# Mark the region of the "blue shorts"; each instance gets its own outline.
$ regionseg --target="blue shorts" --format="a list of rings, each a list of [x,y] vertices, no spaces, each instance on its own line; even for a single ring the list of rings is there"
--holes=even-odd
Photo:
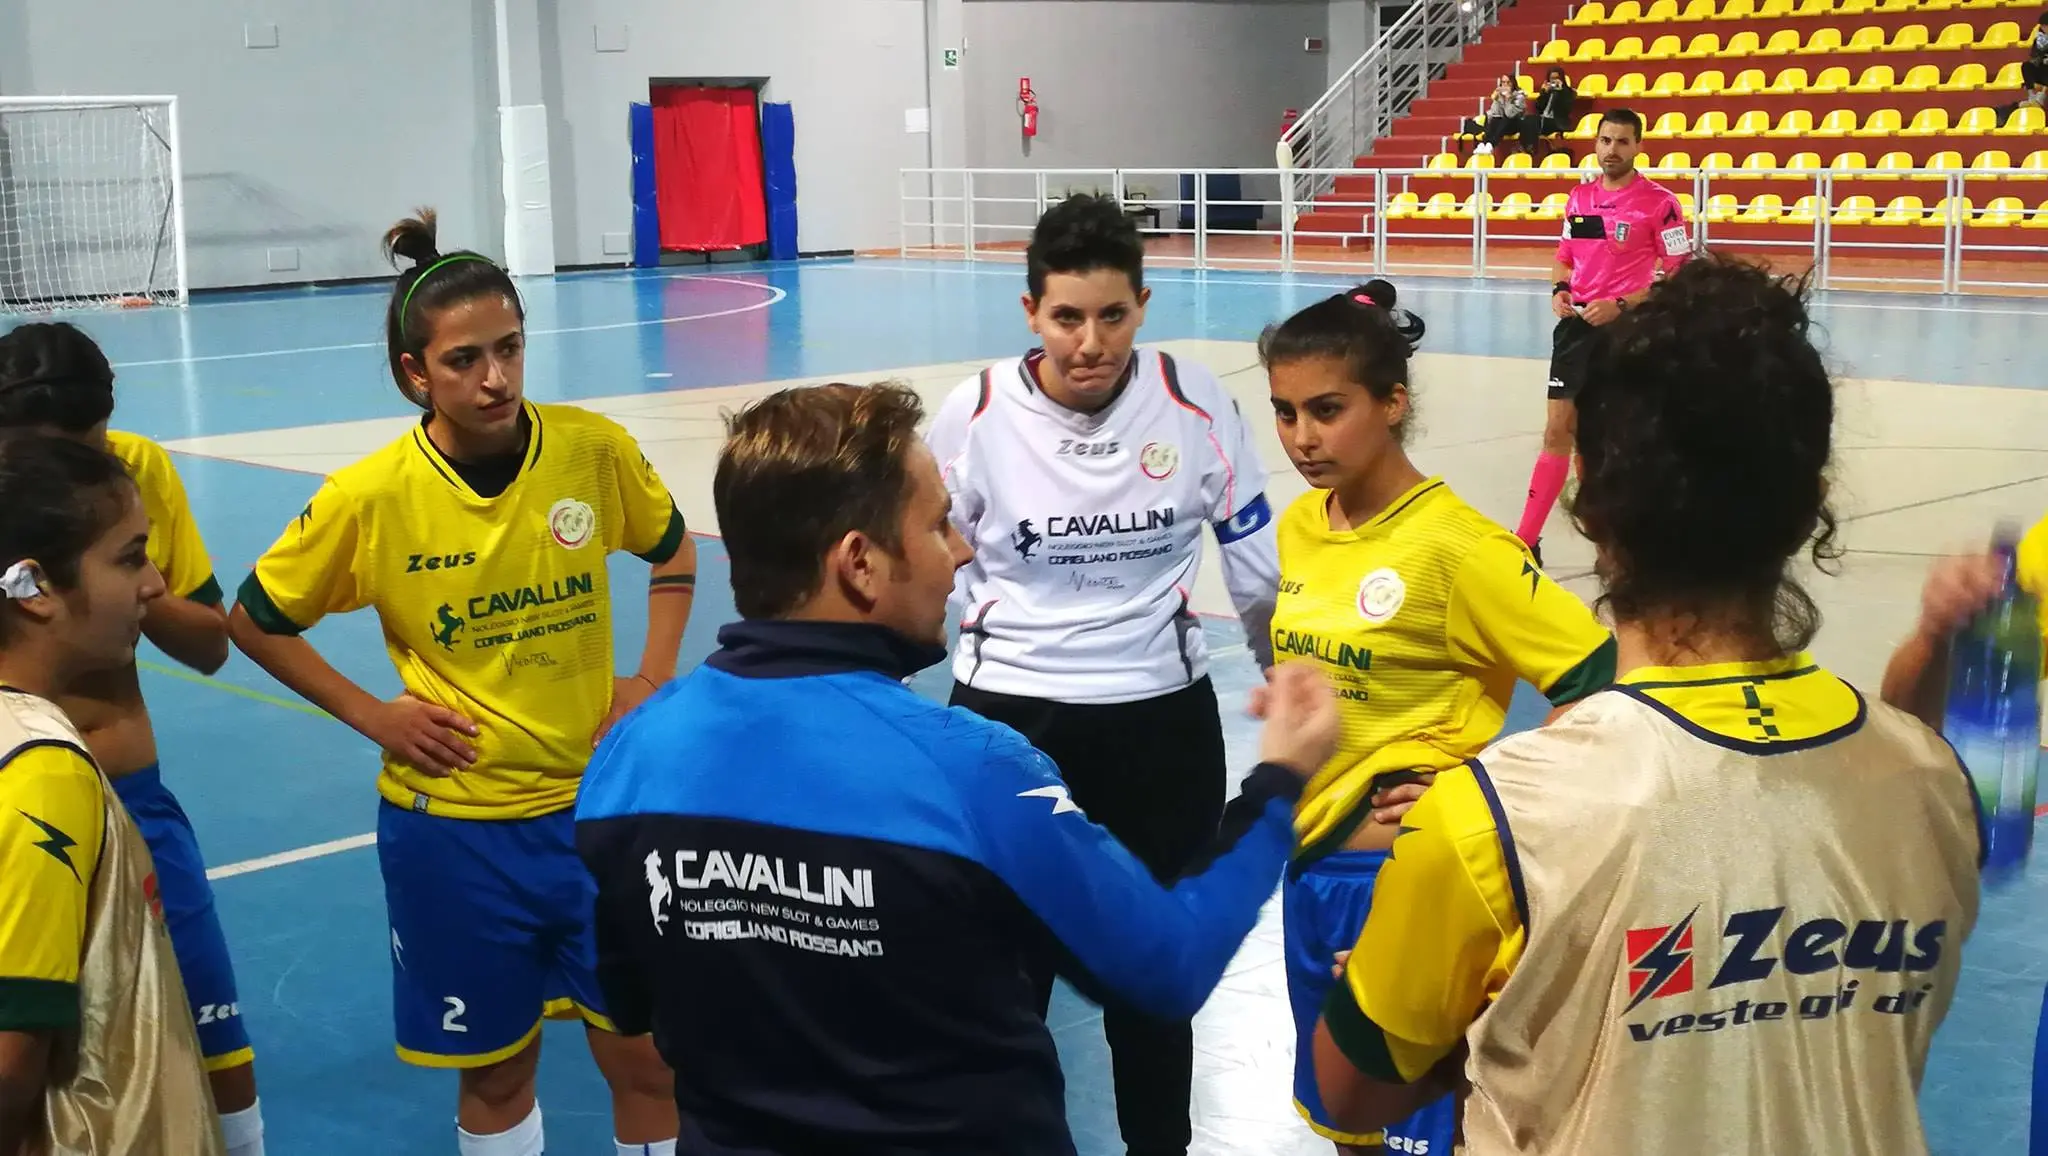
[[[253,1063],[253,1051],[240,1008],[235,976],[203,859],[191,823],[176,798],[163,783],[158,765],[112,779],[115,792],[139,829],[152,856],[166,923],[195,1023],[206,1068],[212,1073]]]
[[[501,1062],[519,1053],[537,1036],[543,1018],[582,1018],[594,1027],[611,1031],[596,976],[595,886],[574,847],[574,809],[525,820],[469,820],[418,813],[385,802],[379,808],[378,847],[390,925],[396,1046],[401,1060],[426,1067],[473,1068]]]
[[[1342,851],[1313,862],[1297,877],[1291,875],[1283,887],[1283,921],[1288,992],[1296,1029],[1295,1096],[1297,1109],[1319,1135],[1350,1147],[1383,1146],[1391,1156],[1451,1156],[1456,1130],[1455,1098],[1448,1095],[1381,1133],[1352,1134],[1333,1127],[1322,1107],[1314,1066],[1314,1035],[1325,1001],[1338,982],[1332,973],[1337,953],[1353,950],[1366,921],[1378,871],[1388,856],[1384,851]]]

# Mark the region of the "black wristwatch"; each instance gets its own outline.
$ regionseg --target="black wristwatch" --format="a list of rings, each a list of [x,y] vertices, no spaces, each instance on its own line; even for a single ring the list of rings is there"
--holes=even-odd
[[[1553,283],[1553,296],[1562,293],[1568,293],[1570,289],[1569,282],[1563,281],[1559,281]]]

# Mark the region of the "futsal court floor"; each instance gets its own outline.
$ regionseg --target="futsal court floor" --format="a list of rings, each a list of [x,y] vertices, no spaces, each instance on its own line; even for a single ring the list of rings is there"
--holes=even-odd
[[[165,775],[192,816],[213,871],[256,1053],[271,1152],[284,1156],[352,1152],[425,1156],[452,1152],[454,1076],[402,1066],[391,1050],[389,940],[373,843],[376,754],[370,744],[285,691],[238,654],[216,678],[197,677],[147,651],[143,678],[159,729]],[[529,280],[529,398],[586,405],[625,422],[666,477],[700,542],[702,578],[681,661],[686,672],[712,649],[717,626],[735,618],[709,494],[723,413],[779,385],[802,381],[907,379],[932,401],[985,363],[1026,349],[1020,265],[850,260],[682,271],[602,272]],[[1841,387],[1836,495],[1850,552],[1837,576],[1812,579],[1828,621],[1816,647],[1821,658],[1872,692],[1889,646],[1910,626],[1925,565],[1941,551],[1982,543],[1997,517],[2048,514],[2048,375],[2041,370],[2046,302],[1834,295],[1816,310]],[[190,308],[78,316],[118,364],[118,426],[163,440],[175,452],[220,579],[230,592],[329,471],[386,442],[415,419],[383,368],[384,286],[200,297]],[[1415,457],[1492,517],[1514,523],[1540,433],[1550,315],[1539,285],[1448,279],[1402,283],[1402,303],[1425,316],[1429,337],[1415,367],[1421,422]],[[1935,1150],[1950,1156],[2022,1152],[2034,1027],[2048,972],[2048,866],[1986,900],[1956,1007],[1939,1037],[1923,1095]],[[1330,1151],[1298,1122],[1290,1103],[1291,1042],[1275,903],[1198,1021],[1197,1152],[1246,1156]],[[1214,369],[1259,429],[1276,504],[1303,490],[1273,437],[1253,343],[1263,326],[1344,286],[1338,278],[1159,270],[1142,338]],[[550,1025],[539,1083],[552,1154],[611,1153],[607,1098],[575,1026]],[[1120,1154],[1098,1013],[1063,991],[1051,1016],[1069,1083],[1070,1118],[1083,1156]],[[1212,548],[1199,595],[1207,612],[1234,767],[1251,764],[1256,730],[1242,712],[1255,673],[1215,571]],[[398,692],[375,619],[367,612],[322,623],[310,638],[346,673],[383,695]],[[643,633],[642,564],[615,560],[620,664],[630,667]],[[1587,596],[1590,552],[1555,516],[1545,548],[1554,572]],[[938,667],[917,680],[924,694],[943,695],[948,674]],[[1509,725],[1528,726],[1539,716],[1525,700]],[[1914,816],[1900,813],[1900,838],[1912,838]]]

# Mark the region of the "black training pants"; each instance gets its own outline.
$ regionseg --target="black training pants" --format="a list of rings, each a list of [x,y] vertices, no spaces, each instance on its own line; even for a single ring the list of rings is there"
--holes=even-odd
[[[1057,764],[1075,804],[1112,834],[1162,881],[1171,881],[1213,842],[1224,805],[1226,766],[1222,727],[1213,683],[1206,677],[1183,688],[1151,699],[1115,704],[1074,704],[989,693],[955,682],[950,702],[1016,729]],[[1183,1156],[1191,1141],[1192,1030],[1189,1023],[1160,1021],[1112,1004],[1103,1007],[1121,1133],[1130,1156]],[[1038,976],[1042,1011],[1049,1005],[1054,975],[1048,964]]]

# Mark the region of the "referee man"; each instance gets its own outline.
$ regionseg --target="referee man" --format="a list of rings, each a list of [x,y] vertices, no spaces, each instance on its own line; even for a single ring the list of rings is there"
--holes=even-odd
[[[663,689],[607,736],[584,776],[577,811],[579,848],[598,886],[598,974],[621,1031],[651,1032],[675,1075],[682,1156],[1073,1154],[1058,1056],[1042,1016],[1032,963],[1050,954],[1090,997],[1167,1019],[1188,1019],[1204,1003],[1275,888],[1293,845],[1292,810],[1306,777],[1335,751],[1336,698],[1309,663],[1280,666],[1256,706],[1267,719],[1260,758],[1206,850],[1170,887],[1079,809],[1050,760],[1007,726],[916,696],[903,680],[946,657],[947,599],[971,551],[949,516],[950,497],[934,456],[919,437],[922,403],[906,387],[833,385],[777,392],[734,417],[712,484],[739,614],[704,665]]]
[[[1516,535],[1541,559],[1540,538],[1549,514],[1562,494],[1571,465],[1576,424],[1575,398],[1583,383],[1587,357],[1598,328],[1607,325],[1645,297],[1655,280],[1680,266],[1691,253],[1691,236],[1676,195],[1634,169],[1642,143],[1643,121],[1635,112],[1619,108],[1608,111],[1599,123],[1596,150],[1601,176],[1574,189],[1569,196],[1564,232],[1554,259],[1552,308],[1559,321],[1554,331],[1543,442]]]

